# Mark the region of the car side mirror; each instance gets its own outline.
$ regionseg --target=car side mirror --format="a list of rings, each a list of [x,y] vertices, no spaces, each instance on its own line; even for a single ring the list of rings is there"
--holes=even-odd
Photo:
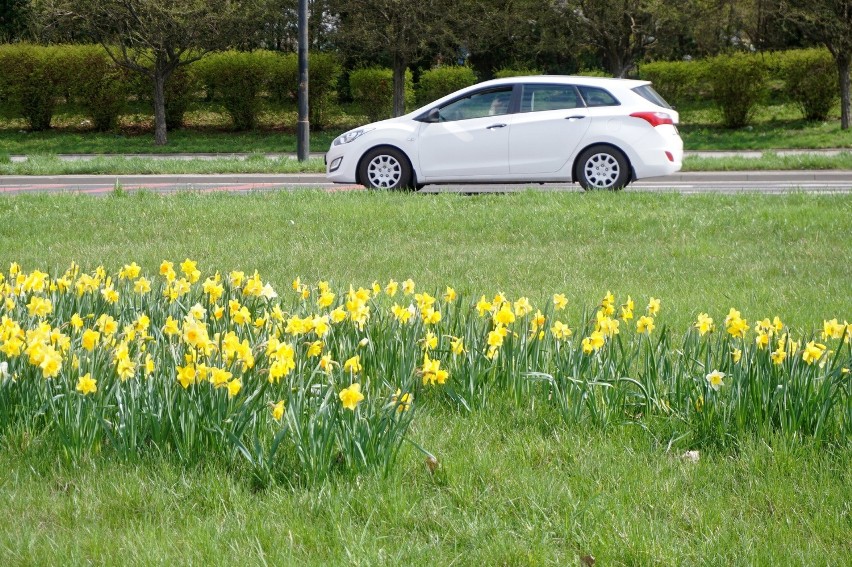
[[[436,107],[429,110],[426,116],[425,122],[430,123],[435,123],[440,122],[440,109]]]

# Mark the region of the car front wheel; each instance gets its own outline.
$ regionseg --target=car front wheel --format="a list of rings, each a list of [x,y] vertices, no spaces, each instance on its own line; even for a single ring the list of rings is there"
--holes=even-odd
[[[626,158],[622,152],[610,146],[599,145],[588,148],[579,156],[577,168],[577,179],[582,187],[586,190],[620,190],[629,183],[629,166]]]
[[[406,190],[412,188],[412,170],[407,158],[401,151],[390,147],[380,147],[369,151],[364,156],[359,167],[359,179],[362,184],[371,189],[381,189]]]

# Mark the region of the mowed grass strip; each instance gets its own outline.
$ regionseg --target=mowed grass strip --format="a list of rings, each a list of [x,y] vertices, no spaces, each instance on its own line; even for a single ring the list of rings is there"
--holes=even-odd
[[[698,463],[686,462],[635,427],[598,431],[564,425],[553,411],[496,400],[483,411],[463,415],[436,404],[424,409],[415,420],[411,438],[435,454],[441,464],[434,475],[426,471],[422,454],[408,445],[388,478],[373,473],[304,490],[275,485],[255,493],[247,474],[214,461],[186,469],[165,456],[124,463],[97,456],[72,469],[48,440],[23,435],[0,440],[0,504],[14,520],[0,536],[0,556],[11,564],[110,562],[131,563],[405,564],[578,565],[580,556],[593,555],[603,565],[668,564],[833,564],[848,553],[850,474],[850,448],[819,449],[746,439],[735,453],[703,453]],[[848,267],[852,262],[852,197],[843,195],[715,196],[529,193],[479,196],[360,193],[331,194],[307,191],[243,195],[117,195],[102,200],[79,195],[27,196],[0,199],[0,264],[19,261],[25,269],[64,270],[73,259],[89,270],[102,263],[110,272],[133,260],[154,274],[161,261],[193,258],[203,272],[257,269],[283,293],[297,275],[306,283],[328,278],[340,286],[413,277],[419,289],[432,292],[453,284],[466,302],[502,289],[511,299],[526,294],[535,305],[559,291],[568,294],[572,321],[611,289],[620,303],[630,293],[641,307],[651,295],[663,299],[659,322],[681,332],[704,310],[721,320],[732,305],[750,320],[776,314],[801,330],[814,330],[826,317],[851,318]]]
[[[101,264],[112,271],[133,260],[154,274],[163,260],[195,259],[203,273],[256,270],[281,291],[297,276],[307,283],[329,278],[336,286],[361,285],[413,278],[420,290],[436,292],[451,284],[468,302],[501,290],[511,297],[527,296],[535,303],[548,302],[552,293],[566,293],[575,319],[610,289],[621,303],[629,293],[643,309],[650,295],[662,299],[662,322],[684,331],[701,311],[722,319],[731,306],[741,310],[748,320],[776,315],[795,327],[814,328],[825,318],[851,318],[848,267],[852,262],[852,195],[701,195],[526,192],[502,195],[420,195],[373,192],[324,193],[316,190],[242,195],[203,195],[191,193],[167,196],[144,193],[97,198],[77,195],[20,196],[0,199],[0,264],[19,261],[25,269],[64,270],[73,259],[89,270]]]
[[[311,158],[302,162],[287,156],[281,157],[268,157],[262,154],[251,154],[244,157],[189,158],[97,156],[83,159],[65,160],[53,155],[30,155],[26,161],[16,162],[0,157],[0,175],[65,175],[98,174],[128,175],[135,174],[223,174],[246,173],[284,174],[293,173],[325,173],[326,168],[322,158]],[[760,157],[731,156],[717,157],[687,156],[684,160],[682,172],[705,171],[828,170],[852,170],[852,152],[842,151],[834,155],[807,153],[796,155],[779,155],[769,151]]]
[[[215,462],[192,468],[179,467],[164,457],[126,463],[96,459],[74,468],[64,466],[36,440],[26,452],[14,447],[0,452],[0,504],[13,519],[0,534],[0,557],[15,565],[100,562],[136,565],[161,564],[397,565],[401,564],[580,565],[579,557],[589,555],[604,565],[768,565],[836,565],[848,553],[850,468],[849,452],[825,452],[806,447],[770,449],[763,441],[745,444],[737,455],[702,454],[697,464],[651,444],[635,429],[620,429],[611,434],[564,426],[555,415],[498,404],[491,412],[464,416],[439,410],[418,416],[415,438],[435,453],[440,463],[435,475],[428,472],[421,454],[408,446],[391,475],[369,474],[345,481],[337,479],[307,490],[276,486],[254,492],[246,478]]]

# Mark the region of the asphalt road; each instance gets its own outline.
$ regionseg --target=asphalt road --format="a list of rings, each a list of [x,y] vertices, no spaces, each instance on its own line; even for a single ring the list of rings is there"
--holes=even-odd
[[[129,192],[145,190],[161,193],[188,191],[203,193],[218,192],[249,192],[308,189],[332,191],[365,190],[359,185],[336,185],[327,182],[323,174],[234,174],[230,175],[79,175],[57,176],[0,176],[0,195],[68,192],[98,195],[108,194],[118,188]],[[680,173],[668,177],[647,179],[628,185],[627,192],[732,193],[740,192],[781,193],[796,191],[819,193],[852,193],[852,171],[787,171]],[[524,191],[531,188],[547,191],[582,191],[577,184],[515,185],[488,184],[484,185],[430,185],[423,188],[422,193],[451,192],[468,194]]]

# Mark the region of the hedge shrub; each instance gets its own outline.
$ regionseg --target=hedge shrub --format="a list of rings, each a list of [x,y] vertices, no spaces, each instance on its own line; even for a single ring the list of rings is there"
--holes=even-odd
[[[69,91],[74,100],[83,107],[90,117],[96,130],[101,131],[114,130],[117,126],[119,117],[126,106],[128,95],[130,90],[126,71],[115,64],[102,47],[93,45],[80,45],[67,48],[68,65]]]
[[[308,62],[309,70],[309,110],[311,123],[320,128],[324,126],[337,101],[337,83],[342,70],[341,66],[336,55],[328,53],[310,53]],[[298,99],[299,80],[298,57],[296,53],[278,55],[271,63],[269,82],[269,93],[273,100],[280,102],[291,102],[296,103]]]
[[[760,56],[749,54],[737,53],[729,55],[720,55],[707,60],[707,79],[712,98],[721,112],[723,124],[729,128],[743,127],[749,122],[758,104],[765,98],[767,91],[767,75],[766,64]]]
[[[494,73],[494,77],[495,79],[519,76],[534,76],[543,74],[540,70],[523,67],[517,68],[507,67],[499,70]]]
[[[391,69],[376,67],[353,70],[349,79],[351,92],[353,100],[371,120],[375,121],[391,117],[393,113],[393,73]],[[406,107],[410,107],[414,101],[413,77],[410,70],[406,70],[405,91]]]
[[[477,78],[472,68],[465,66],[440,66],[422,73],[417,85],[416,96],[418,104],[423,105],[463,88],[473,85],[477,82]]]
[[[63,53],[67,47],[59,46],[46,47],[27,44],[0,45],[0,96],[7,112],[12,115],[24,118],[31,130],[38,131],[49,129],[52,118],[58,99],[68,92],[68,57]]]
[[[801,109],[807,120],[825,120],[839,97],[838,77],[834,61],[830,53],[825,49],[807,49],[783,52],[780,65],[786,93]]]
[[[700,60],[692,61],[679,61],[646,63],[640,66],[640,77],[653,83],[654,88],[671,104],[676,106],[701,98],[708,71],[708,67],[705,61]]]
[[[236,130],[247,130],[255,128],[261,105],[261,96],[266,89],[276,54],[269,51],[239,52],[234,50],[210,55],[196,63],[196,68],[204,83],[212,86],[215,100],[221,103],[232,119]]]
[[[166,124],[168,129],[174,129],[183,126],[184,116],[190,105],[203,87],[197,67],[198,62],[187,65],[182,65],[173,71],[166,81],[165,86],[165,102]],[[132,71],[128,71],[126,76],[131,94],[139,100],[149,104],[153,115],[153,104],[154,88],[152,78],[147,74]]]

